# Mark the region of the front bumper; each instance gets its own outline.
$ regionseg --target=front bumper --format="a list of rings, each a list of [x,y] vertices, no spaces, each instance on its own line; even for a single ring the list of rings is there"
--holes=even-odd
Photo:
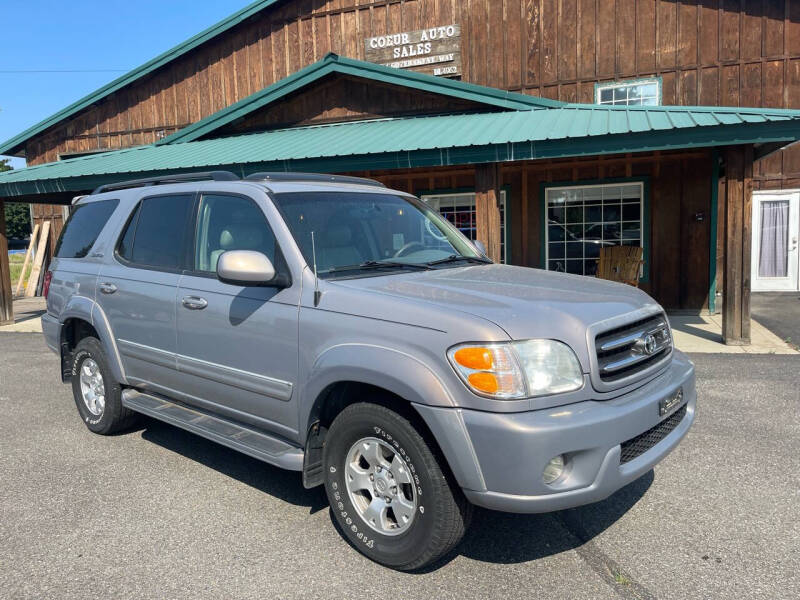
[[[602,500],[648,471],[671,451],[687,433],[695,417],[696,397],[694,367],[684,354],[675,350],[672,362],[666,371],[642,387],[612,400],[581,402],[560,407],[521,413],[500,414],[469,410],[417,407],[436,437],[467,498],[474,504],[495,510],[524,513],[548,512],[582,505]],[[686,404],[686,415],[669,434],[638,457],[620,465],[620,444],[649,430]],[[567,468],[564,476],[550,486],[542,482],[542,473],[547,463],[560,453],[567,457]],[[675,407],[666,415],[659,416],[659,401],[683,388],[684,403]]]

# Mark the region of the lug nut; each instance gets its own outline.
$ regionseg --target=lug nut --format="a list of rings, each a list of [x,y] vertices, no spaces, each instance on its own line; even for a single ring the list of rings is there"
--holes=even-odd
[[[374,481],[374,476],[375,475],[371,474],[369,476],[370,481]]]

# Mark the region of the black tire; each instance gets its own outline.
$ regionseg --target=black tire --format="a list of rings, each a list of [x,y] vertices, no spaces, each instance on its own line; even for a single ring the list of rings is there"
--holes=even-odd
[[[408,571],[419,569],[434,562],[452,550],[461,540],[471,520],[472,508],[447,469],[442,468],[444,459],[435,447],[427,443],[408,419],[383,406],[370,403],[357,403],[346,408],[334,420],[326,436],[323,457],[326,490],[333,514],[341,534],[358,550],[373,561],[398,570]],[[348,453],[355,443],[365,438],[374,438],[386,441],[403,456],[410,472],[414,474],[414,483],[419,505],[407,531],[396,535],[384,535],[370,527],[354,506],[347,492],[345,466]]]
[[[79,341],[71,357],[71,380],[74,399],[79,413],[84,423],[90,431],[103,435],[109,435],[132,426],[137,418],[137,414],[123,406],[121,400],[121,386],[114,378],[104,351],[99,340],[93,337],[86,337]],[[98,365],[103,381],[105,396],[105,405],[99,415],[92,412],[84,401],[81,386],[81,370],[88,359],[92,360]]]

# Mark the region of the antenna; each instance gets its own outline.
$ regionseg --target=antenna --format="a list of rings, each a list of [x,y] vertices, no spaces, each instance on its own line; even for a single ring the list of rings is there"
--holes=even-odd
[[[313,270],[315,283],[314,294],[314,306],[317,307],[320,301],[322,293],[319,289],[319,283],[317,271],[316,249],[315,246],[315,235],[313,229],[311,232],[312,258],[313,264]]]

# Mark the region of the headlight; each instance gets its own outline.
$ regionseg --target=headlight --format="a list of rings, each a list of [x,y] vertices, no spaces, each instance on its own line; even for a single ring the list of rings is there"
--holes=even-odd
[[[516,399],[574,391],[583,386],[583,375],[578,359],[570,347],[556,340],[527,340],[517,342],[455,346],[448,351],[448,358],[458,374],[469,388],[477,394],[499,399]]]

